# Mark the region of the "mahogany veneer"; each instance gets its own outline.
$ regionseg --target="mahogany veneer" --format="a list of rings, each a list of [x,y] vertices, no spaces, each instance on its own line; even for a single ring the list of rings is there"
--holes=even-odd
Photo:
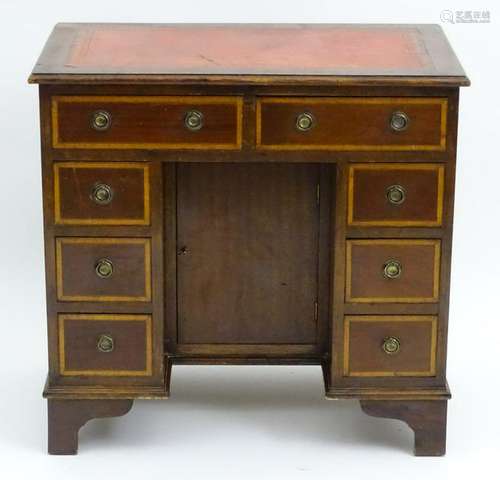
[[[55,27],[29,80],[40,88],[49,355],[49,373],[44,394],[49,403],[49,453],[76,454],[78,429],[89,419],[126,414],[135,398],[167,398],[173,364],[318,364],[324,369],[326,397],[359,399],[366,414],[403,420],[415,431],[416,455],[442,455],[445,451],[447,398],[446,356],[458,103],[458,88],[470,84],[439,26],[431,25],[160,25],[62,24]]]

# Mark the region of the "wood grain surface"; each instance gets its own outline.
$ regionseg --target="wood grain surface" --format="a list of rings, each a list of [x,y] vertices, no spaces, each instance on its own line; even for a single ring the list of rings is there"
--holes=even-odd
[[[435,150],[446,150],[446,129],[447,103],[446,99],[426,98],[358,98],[351,97],[333,98],[259,98],[257,103],[256,136],[256,145],[257,149],[278,150],[312,150],[355,151],[372,150],[376,151]],[[389,125],[393,112],[404,112],[410,120],[408,128],[404,131],[394,132]],[[304,113],[312,115],[314,119],[314,126],[308,131],[298,131],[296,124],[298,116]]]
[[[104,162],[63,162],[54,165],[54,193],[55,223],[63,225],[150,225],[150,203],[149,166],[140,163]],[[95,202],[92,195],[94,188],[98,185],[107,185],[111,190],[111,201],[107,204],[100,204]]]
[[[178,217],[178,265],[179,343],[213,343],[246,344],[250,343],[315,344],[317,331],[316,306],[318,291],[318,254],[319,208],[317,202],[317,188],[319,180],[319,165],[214,165],[190,164],[179,165],[177,173]]]
[[[351,240],[347,242],[346,269],[346,302],[365,302],[372,303],[376,302],[393,303],[418,303],[437,302],[439,293],[440,244],[439,240],[404,240],[389,239],[385,240]],[[387,278],[384,274],[384,265],[390,261],[398,261],[402,268],[402,274],[397,278]]]
[[[344,375],[349,376],[375,377],[396,376],[435,376],[437,324],[437,317],[431,316],[374,316],[365,315],[361,316],[345,316]],[[385,339],[391,337],[396,338],[400,343],[400,351],[390,356],[382,350],[382,345]]]
[[[152,372],[152,333],[151,316],[145,315],[106,315],[64,314],[59,316],[59,339],[60,371],[61,375],[70,376],[88,376],[92,377],[105,376],[150,376]],[[114,349],[110,352],[102,352],[97,348],[100,335],[107,335],[113,339]]]
[[[348,203],[348,224],[356,226],[431,227],[441,225],[443,212],[444,184],[445,170],[443,166],[428,164],[400,165],[387,164],[366,164],[351,166],[349,170]],[[400,204],[392,204],[387,197],[388,189],[395,186],[401,187],[404,193],[404,201]]]

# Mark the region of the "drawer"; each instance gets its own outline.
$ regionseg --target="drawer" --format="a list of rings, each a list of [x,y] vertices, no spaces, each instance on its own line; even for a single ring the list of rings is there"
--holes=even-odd
[[[120,301],[130,301],[147,302],[151,301],[151,247],[149,239],[136,238],[132,239],[116,238],[56,238],[56,264],[57,298],[61,301],[93,301],[97,302]]]
[[[185,97],[163,96],[56,96],[52,98],[53,148],[82,149],[241,149],[242,127],[242,99],[238,97],[207,97],[189,96]]]
[[[353,151],[373,150],[378,151],[444,151],[446,147],[446,132],[447,98],[396,98],[330,97],[316,98],[262,98],[257,101],[257,148],[281,150],[316,150]]]
[[[395,376],[436,376],[437,317],[433,316],[346,316],[344,323],[344,376],[372,377]]]
[[[442,225],[444,180],[444,166],[426,164],[406,165],[384,164],[363,164],[350,166],[349,171],[348,196],[348,224],[354,226],[396,226],[409,227],[438,226]]]
[[[90,314],[60,314],[58,318],[59,336],[59,370],[62,376],[152,376],[152,321],[150,315],[112,315]]]
[[[350,240],[346,242],[346,301],[356,303],[415,303],[426,302],[430,303],[438,301],[439,293],[440,240],[369,240]]]
[[[55,224],[96,225],[150,225],[149,165],[145,164],[123,163],[99,163],[66,162],[54,164],[54,194]]]

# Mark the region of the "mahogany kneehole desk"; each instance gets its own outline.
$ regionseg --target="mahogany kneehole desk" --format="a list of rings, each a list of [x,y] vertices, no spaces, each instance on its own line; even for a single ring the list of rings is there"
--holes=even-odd
[[[470,84],[438,25],[157,25],[60,24],[54,29],[30,79],[40,90],[49,352],[49,374],[44,394],[49,404],[49,453],[76,454],[79,428],[91,418],[125,415],[135,398],[167,398],[173,364],[317,364],[323,368],[327,398],[358,399],[367,414],[403,420],[414,430],[416,455],[441,455],[445,453],[446,407],[450,396],[445,372],[459,86]]]

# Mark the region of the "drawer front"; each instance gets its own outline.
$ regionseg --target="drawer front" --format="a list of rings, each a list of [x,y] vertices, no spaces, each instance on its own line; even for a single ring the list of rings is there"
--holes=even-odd
[[[403,303],[438,302],[439,295],[440,240],[348,240],[346,244],[346,301],[356,303]]]
[[[152,320],[150,315],[111,315],[89,314],[62,314],[58,316],[59,338],[59,373],[64,376],[152,376]]]
[[[57,238],[56,244],[57,296],[59,301],[116,301],[130,301],[147,302],[151,301],[151,247],[149,239],[97,238]]]
[[[437,317],[433,316],[346,316],[344,323],[344,376],[372,377],[395,376],[436,376]]]
[[[242,99],[238,97],[177,97],[125,96],[121,97],[105,96],[54,96],[52,103],[53,148],[94,149],[241,149],[242,127]]]
[[[446,147],[446,128],[447,100],[443,98],[362,98],[358,97],[326,98],[260,98],[257,104],[257,148],[283,150],[310,150],[359,151],[367,150],[382,151],[424,151],[429,150],[444,151]]]
[[[349,168],[348,203],[348,224],[354,226],[429,226],[429,227],[442,225],[444,181],[444,166],[424,164],[416,165],[370,164],[368,165],[354,165]]]
[[[99,163],[66,162],[54,164],[54,196],[55,224],[94,225],[150,225],[150,207],[149,166],[144,164],[124,163]]]

